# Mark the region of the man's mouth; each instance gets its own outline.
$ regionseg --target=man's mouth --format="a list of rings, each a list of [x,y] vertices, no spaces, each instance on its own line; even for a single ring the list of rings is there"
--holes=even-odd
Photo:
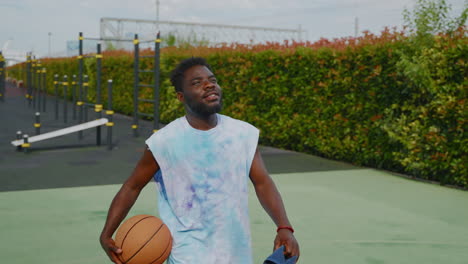
[[[207,94],[202,98],[209,100],[208,101],[218,100],[219,98],[219,94],[215,92],[211,92]]]

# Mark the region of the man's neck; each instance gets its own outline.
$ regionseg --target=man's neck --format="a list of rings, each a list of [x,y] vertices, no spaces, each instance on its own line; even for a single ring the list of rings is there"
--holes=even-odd
[[[196,114],[190,113],[186,113],[186,118],[189,124],[194,128],[200,130],[209,130],[215,127],[218,123],[218,121],[217,114],[213,114],[206,116],[194,115]]]

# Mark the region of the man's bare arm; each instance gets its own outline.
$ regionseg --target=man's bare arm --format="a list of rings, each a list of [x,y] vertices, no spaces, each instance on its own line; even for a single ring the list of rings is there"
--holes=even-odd
[[[250,177],[255,189],[258,198],[261,204],[277,226],[277,227],[284,226],[291,226],[288,218],[286,212],[281,196],[274,183],[267,171],[259,151],[257,148],[250,171]],[[292,232],[287,229],[280,229],[278,232],[274,242],[274,251],[282,245],[284,245],[286,249],[286,256],[300,256],[299,246]]]
[[[117,248],[112,237],[113,234],[126,216],[138,197],[141,191],[152,178],[159,169],[159,166],[152,154],[148,149],[145,149],[143,155],[137,164],[130,177],[125,182],[114,198],[110,206],[105,225],[100,236],[100,241],[103,248],[113,262],[120,264],[117,255],[121,253],[121,249]]]

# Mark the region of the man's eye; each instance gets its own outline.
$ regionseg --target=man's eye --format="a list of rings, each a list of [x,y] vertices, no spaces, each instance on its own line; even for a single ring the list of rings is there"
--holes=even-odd
[[[217,83],[217,81],[218,80],[214,79],[209,80],[213,83]]]
[[[199,81],[195,81],[197,82],[193,82],[192,85],[197,86],[201,84],[201,82]]]

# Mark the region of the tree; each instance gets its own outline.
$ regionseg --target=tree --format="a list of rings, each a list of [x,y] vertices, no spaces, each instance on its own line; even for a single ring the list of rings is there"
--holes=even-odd
[[[464,70],[463,65],[456,64],[466,55],[466,25],[468,0],[459,17],[450,17],[451,8],[445,0],[418,0],[413,10],[405,10],[403,14],[409,36],[407,40],[410,44],[397,51],[399,61],[396,66],[398,74],[401,78],[400,92],[406,95],[385,112],[384,118],[381,119],[383,130],[387,132],[390,139],[401,145],[401,150],[392,153],[405,169],[413,175],[425,178],[434,178],[443,183],[454,181],[463,186],[467,186],[466,171],[466,143],[463,136],[465,132],[459,122],[463,119],[464,103],[466,99],[466,79],[463,74]],[[444,155],[442,159],[434,158],[438,155]]]
[[[110,41],[106,41],[105,44],[106,44],[106,48],[104,48],[108,51],[112,51],[116,50],[116,48],[112,42]]]
[[[410,33],[414,34],[418,37],[426,37],[429,35],[433,35],[441,33],[446,33],[451,34],[461,27],[465,25],[468,14],[468,0],[466,0],[463,10],[459,17],[453,18],[450,17],[451,7],[445,0],[417,0],[416,4],[413,10],[404,9],[403,14],[406,28],[407,27]]]

